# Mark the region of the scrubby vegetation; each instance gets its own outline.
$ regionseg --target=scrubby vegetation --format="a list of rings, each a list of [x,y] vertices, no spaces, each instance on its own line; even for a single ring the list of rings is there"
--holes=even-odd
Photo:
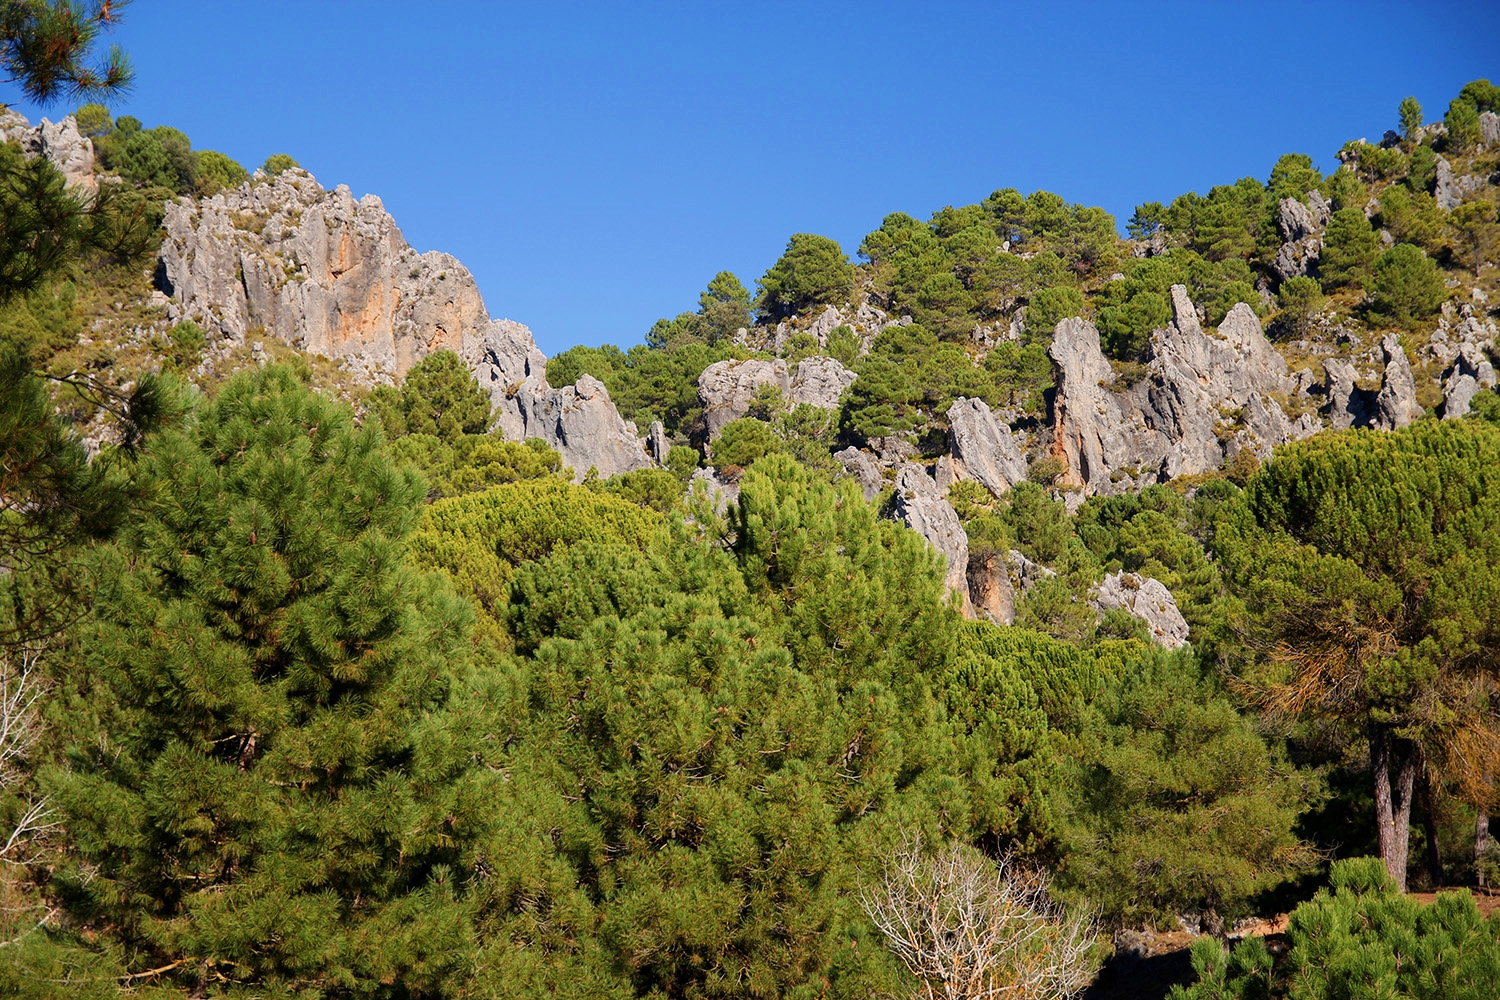
[[[154,204],[243,182],[245,170],[175,132],[86,104],[76,118],[119,183],[91,201],[69,192],[49,164],[0,149],[0,985],[16,997],[867,997],[967,985],[1075,996],[1105,957],[1109,930],[1189,922],[1217,936],[1258,911],[1293,909],[1282,959],[1257,939],[1197,944],[1190,997],[1491,997],[1500,983],[1500,936],[1463,891],[1423,908],[1401,892],[1495,877],[1485,831],[1500,763],[1495,664],[1500,586],[1500,403],[1479,398],[1469,419],[1319,435],[1213,473],[1111,496],[1079,497],[1055,454],[1032,454],[1027,479],[996,495],[970,479],[947,488],[975,559],[1024,562],[1011,627],[962,617],[937,555],[829,457],[834,448],[901,438],[916,455],[946,448],[946,411],[962,395],[1031,421],[1047,414],[1052,326],[1071,315],[1092,315],[1121,374],[1129,376],[1184,285],[1210,325],[1247,301],[1287,344],[1340,329],[1412,332],[1452,296],[1493,282],[1494,185],[1447,211],[1434,200],[1438,154],[1472,175],[1497,165],[1479,142],[1479,115],[1500,101],[1482,80],[1463,89],[1437,131],[1406,101],[1394,141],[1345,147],[1345,168],[1323,177],[1305,155],[1282,156],[1268,175],[1136,209],[1122,241],[1109,214],[1047,193],[1000,189],[976,205],[885,218],[851,260],[831,239],[799,233],[751,292],[728,272],[636,348],[573,348],[548,362],[554,384],[594,374],[629,419],[662,421],[675,442],[665,466],[575,484],[552,449],[496,433],[489,398],[455,353],[433,352],[395,384],[361,392],[286,348],[247,347],[227,379],[200,377],[205,331],[152,314],[143,268]],[[839,357],[857,373],[835,411],[797,405],[765,386],[707,450],[697,376],[717,360]],[[1168,651],[1128,612],[1095,610],[1088,595],[1110,573],[1146,576],[1169,589],[1190,629],[1188,644]],[[1312,274],[1279,279],[1281,198],[1327,201],[1324,250]],[[722,504],[689,477],[707,459],[739,493]],[[54,27],[0,19],[0,43]],[[913,904],[939,921],[917,929],[892,917]]]

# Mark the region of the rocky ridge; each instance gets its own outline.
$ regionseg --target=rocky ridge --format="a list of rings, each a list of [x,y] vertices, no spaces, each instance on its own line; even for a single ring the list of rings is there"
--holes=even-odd
[[[307,172],[293,168],[271,178],[259,173],[239,188],[199,200],[181,199],[168,204],[156,278],[157,288],[168,297],[170,318],[195,321],[213,337],[239,344],[255,331],[312,354],[321,354],[374,381],[393,381],[430,353],[448,348],[464,358],[495,404],[499,429],[510,439],[540,438],[555,448],[580,480],[591,468],[604,477],[651,466],[653,460],[635,427],[621,419],[603,384],[586,375],[573,386],[553,388],[545,380],[546,360],[525,325],[490,318],[471,274],[452,256],[436,251],[419,253],[410,246],[376,195],[355,199],[345,185],[328,192]]]
[[[47,119],[34,126],[23,116],[0,105],[0,142],[16,142],[27,157],[44,156],[64,175],[68,187],[81,188],[91,193],[98,190],[98,181],[95,175],[95,155],[92,141],[79,132],[75,118],[69,114],[56,124]]]

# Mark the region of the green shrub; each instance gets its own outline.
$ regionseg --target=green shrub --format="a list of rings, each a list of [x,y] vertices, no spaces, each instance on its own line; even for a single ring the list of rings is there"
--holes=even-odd
[[[1293,911],[1287,931],[1289,950],[1280,966],[1273,968],[1260,938],[1248,938],[1228,953],[1215,941],[1194,946],[1194,968],[1200,980],[1191,987],[1174,987],[1171,1000],[1256,1000],[1284,996],[1300,1000],[1343,1000],[1360,997],[1379,997],[1394,1000],[1485,1000],[1500,994],[1500,913],[1484,919],[1467,889],[1440,893],[1434,903],[1425,906],[1398,892],[1383,863],[1374,857],[1334,862],[1329,887]]]
[[[222,190],[235,188],[247,180],[249,175],[245,168],[225,154],[211,150],[197,151],[197,185],[195,193],[201,196],[210,196]]]
[[[1077,288],[1065,285],[1045,288],[1034,294],[1027,307],[1026,318],[1027,329],[1035,336],[1048,336],[1062,319],[1085,315],[1086,307],[1082,294]]]
[[[79,108],[74,114],[80,134],[92,138],[98,138],[108,134],[116,126],[108,110],[104,105],[96,103],[88,103]]]
[[[771,319],[780,319],[816,306],[844,301],[851,292],[855,275],[853,267],[838,243],[829,238],[812,234],[799,233],[792,236],[784,253],[759,281],[760,292],[756,308]]]
[[[1421,319],[1436,313],[1446,295],[1442,276],[1435,263],[1418,248],[1409,244],[1398,244],[1381,254],[1375,267],[1371,309],[1400,323]]]
[[[272,154],[259,169],[268,176],[274,177],[290,169],[300,168],[300,164],[289,155],[284,153]]]
[[[714,465],[720,469],[731,467],[747,468],[760,458],[783,450],[783,444],[767,424],[759,420],[747,417],[732,422],[724,427],[719,437],[714,441],[712,449]]]

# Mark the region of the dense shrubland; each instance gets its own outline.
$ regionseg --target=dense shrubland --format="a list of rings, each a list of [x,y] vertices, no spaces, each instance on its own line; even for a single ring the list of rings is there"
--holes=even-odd
[[[666,466],[574,485],[553,450],[492,432],[489,400],[455,354],[440,352],[350,406],[305,359],[251,367],[219,385],[188,386],[205,337],[182,323],[126,364],[79,341],[109,302],[140,300],[138,226],[160,200],[243,183],[245,170],[177,133],[86,105],[77,118],[120,183],[91,207],[73,204],[48,166],[0,151],[7,229],[36,203],[84,213],[26,223],[58,238],[46,260],[5,245],[0,323],[0,988],[14,996],[797,997],[909,994],[944,977],[913,961],[873,899],[876,885],[949,901],[941,865],[1026,933],[971,926],[1001,979],[1063,954],[1034,995],[1068,995],[1102,959],[1090,931],[1190,920],[1216,933],[1265,907],[1296,904],[1283,962],[1255,941],[1199,944],[1190,997],[1491,996],[1500,977],[1500,937],[1461,894],[1422,909],[1396,890],[1472,879],[1496,865],[1474,837],[1495,804],[1497,517],[1500,406],[1481,400],[1468,420],[1318,436],[1209,476],[1071,504],[1047,455],[1000,498],[966,481],[949,491],[976,558],[1013,551],[1045,571],[1017,594],[1016,627],[964,620],[944,586],[942,560],[829,461],[832,448],[905,434],[919,449],[942,439],[948,403],[974,396],[1023,420],[1046,415],[1051,326],[1080,312],[1095,318],[1114,361],[1128,374],[1183,284],[1211,322],[1249,301],[1285,340],[1339,322],[1408,331],[1438,310],[1452,281],[1494,258],[1496,217],[1487,196],[1444,212],[1433,199],[1437,155],[1481,171],[1477,116],[1500,99],[1484,81],[1465,87],[1437,133],[1404,101],[1399,142],[1345,147],[1348,168],[1323,177],[1305,155],[1282,156],[1269,175],[1137,208],[1122,242],[1108,213],[1041,192],[997,191],[980,204],[885,218],[851,261],[833,240],[798,233],[752,294],[730,273],[717,274],[693,311],[657,323],[639,348],[574,348],[548,363],[555,384],[593,373],[632,420],[661,419],[676,442]],[[768,355],[766,334],[785,322],[782,357],[838,356],[858,373],[833,414],[762,393],[713,445],[713,464],[738,476],[738,501],[722,507],[690,480],[705,441],[695,379],[713,361]],[[1191,628],[1191,645],[1167,652],[1129,614],[1097,614],[1085,598],[1103,574],[1125,570],[1166,584]],[[1276,281],[1277,200],[1313,191],[1331,205],[1323,255],[1313,275]],[[806,321],[826,305],[912,318],[865,341],[845,324],[813,338]]]

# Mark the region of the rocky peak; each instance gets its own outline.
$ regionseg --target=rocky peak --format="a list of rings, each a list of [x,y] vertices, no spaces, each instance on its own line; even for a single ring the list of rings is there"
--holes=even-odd
[[[56,124],[45,118],[33,127],[25,117],[8,108],[0,107],[0,141],[16,141],[27,157],[45,157],[63,174],[69,187],[81,188],[91,193],[97,191],[98,181],[94,175],[95,155],[92,141],[79,132],[75,118],[69,114]]]
[[[390,382],[433,352],[449,348],[463,357],[495,405],[497,428],[511,441],[537,436],[555,448],[579,480],[592,468],[605,477],[653,464],[635,429],[621,418],[602,383],[586,375],[574,386],[554,389],[545,382],[546,360],[526,326],[507,320],[491,321],[472,275],[456,258],[440,252],[416,253],[376,195],[355,199],[345,185],[328,192],[308,172],[294,168],[271,178],[259,173],[239,188],[200,200],[180,199],[167,205],[164,240],[157,266],[157,287],[171,298],[171,319],[191,319],[219,338],[241,343],[256,328],[296,348],[335,359]]]

